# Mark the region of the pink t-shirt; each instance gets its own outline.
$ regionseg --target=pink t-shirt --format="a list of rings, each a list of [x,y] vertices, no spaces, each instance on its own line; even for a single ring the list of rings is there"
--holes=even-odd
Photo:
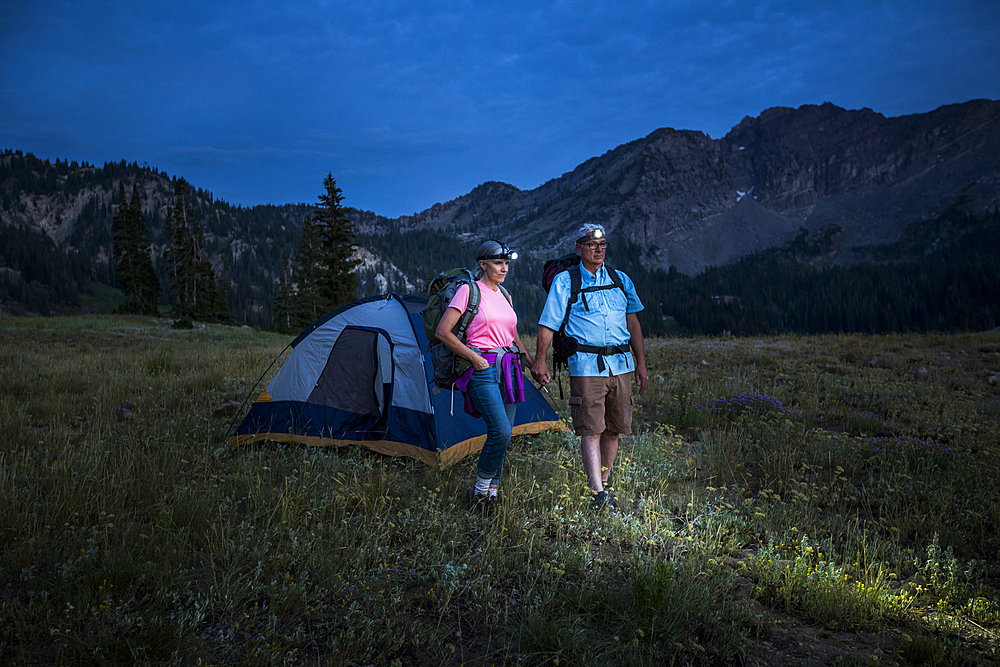
[[[482,350],[513,346],[516,331],[517,317],[512,307],[500,290],[494,291],[482,281],[477,281],[481,295],[478,313],[470,323],[466,333],[467,344]],[[463,284],[458,289],[448,307],[464,312],[468,304],[469,288],[468,284]]]

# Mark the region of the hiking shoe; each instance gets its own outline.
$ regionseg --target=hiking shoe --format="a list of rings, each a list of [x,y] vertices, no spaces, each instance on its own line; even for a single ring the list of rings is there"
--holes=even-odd
[[[616,499],[612,493],[607,490],[594,494],[591,503],[591,509],[598,513],[606,513],[610,516],[615,516],[620,514]]]
[[[492,514],[495,508],[496,502],[496,497],[491,497],[487,494],[482,494],[476,493],[475,487],[469,487],[466,491],[466,502],[468,511],[474,514],[485,516]]]

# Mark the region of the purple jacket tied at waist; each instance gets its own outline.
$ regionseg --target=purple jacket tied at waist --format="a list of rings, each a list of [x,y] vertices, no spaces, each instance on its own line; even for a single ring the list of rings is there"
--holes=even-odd
[[[524,381],[519,352],[513,348],[507,349],[502,348],[496,351],[492,350],[480,354],[492,365],[496,365],[499,356],[498,372],[501,395],[505,403],[524,402]],[[475,418],[480,418],[480,414],[475,408],[467,391],[468,386],[475,368],[470,366],[455,382],[455,387],[462,392],[464,399],[464,411]]]

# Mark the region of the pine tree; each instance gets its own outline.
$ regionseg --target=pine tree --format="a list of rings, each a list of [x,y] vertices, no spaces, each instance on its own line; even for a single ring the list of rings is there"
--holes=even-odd
[[[291,315],[293,324],[297,327],[310,323],[329,310],[322,294],[322,284],[327,266],[323,257],[320,231],[316,215],[307,219],[304,225],[298,254],[293,266],[293,277],[296,289],[295,297],[292,301]]]
[[[330,172],[324,180],[324,192],[319,197],[319,206],[314,219],[319,235],[322,258],[326,268],[319,282],[319,293],[321,301],[325,306],[324,312],[344,304],[354,299],[358,289],[358,280],[354,270],[358,264],[353,258],[355,231],[347,215],[343,203],[343,194]]]
[[[137,186],[133,186],[131,202],[126,200],[123,182],[120,186],[118,208],[113,217],[112,223],[114,236],[114,254],[116,262],[116,281],[122,285],[124,299],[117,310],[124,313],[145,314],[155,313],[160,291],[160,285],[150,258],[149,230],[142,208]]]
[[[130,219],[133,267],[135,283],[134,296],[138,311],[143,314],[155,314],[161,288],[160,283],[155,271],[150,254],[149,230],[148,223],[142,209],[138,187],[134,185],[130,207]]]
[[[294,297],[290,263],[286,253],[282,250],[279,284],[279,293],[275,301],[273,312],[273,326],[277,331],[286,332],[293,331],[293,305]]]
[[[166,254],[169,275],[171,279],[171,297],[175,314],[179,317],[206,319],[218,321],[232,321],[232,316],[223,296],[214,270],[203,248],[204,238],[200,227],[194,218],[187,192],[188,188],[184,179],[178,179],[175,184],[174,200],[169,215],[168,229],[170,241]]]
[[[124,286],[131,282],[132,277],[130,271],[132,263],[129,254],[129,229],[128,220],[130,213],[130,207],[126,198],[124,183],[120,183],[118,204],[112,219],[113,244],[112,253],[114,260],[114,275],[116,282]],[[127,291],[126,287],[123,291]]]
[[[187,196],[187,187],[184,179],[176,179],[174,198],[168,217],[169,244],[164,255],[167,261],[170,286],[171,301],[175,315],[180,317],[191,316],[194,309],[195,290],[194,288],[195,262],[191,240],[192,213]]]
[[[354,229],[343,206],[343,196],[332,175],[328,174],[324,182],[324,193],[320,195],[316,212],[305,221],[298,251],[290,264],[291,274],[289,279],[283,279],[276,311],[275,326],[294,330],[309,324],[328,312],[354,299],[358,290],[358,279],[354,271],[356,264],[353,258]]]
[[[204,256],[203,241],[203,235],[200,226],[192,215],[189,227],[189,233],[187,239],[189,255],[192,259],[191,269],[192,273],[190,284],[190,302],[192,315],[198,314],[198,311],[202,310],[201,305],[203,294],[201,293],[205,286],[206,264],[210,273],[211,265]],[[214,271],[211,275],[214,277]]]

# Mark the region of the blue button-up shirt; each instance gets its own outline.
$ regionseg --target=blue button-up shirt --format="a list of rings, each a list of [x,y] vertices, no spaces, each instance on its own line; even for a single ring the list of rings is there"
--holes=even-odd
[[[579,294],[571,309],[565,332],[582,344],[603,347],[628,343],[630,336],[626,322],[626,314],[641,311],[644,307],[637,295],[632,281],[627,275],[619,271],[626,294],[617,288]],[[568,359],[569,376],[596,376],[619,375],[635,370],[632,353],[605,356],[606,371],[599,371],[597,353],[578,352]],[[538,324],[557,332],[562,323],[571,292],[571,280],[568,271],[563,271],[554,278]],[[581,288],[614,284],[606,267],[602,266],[595,274],[588,272],[581,262]]]

